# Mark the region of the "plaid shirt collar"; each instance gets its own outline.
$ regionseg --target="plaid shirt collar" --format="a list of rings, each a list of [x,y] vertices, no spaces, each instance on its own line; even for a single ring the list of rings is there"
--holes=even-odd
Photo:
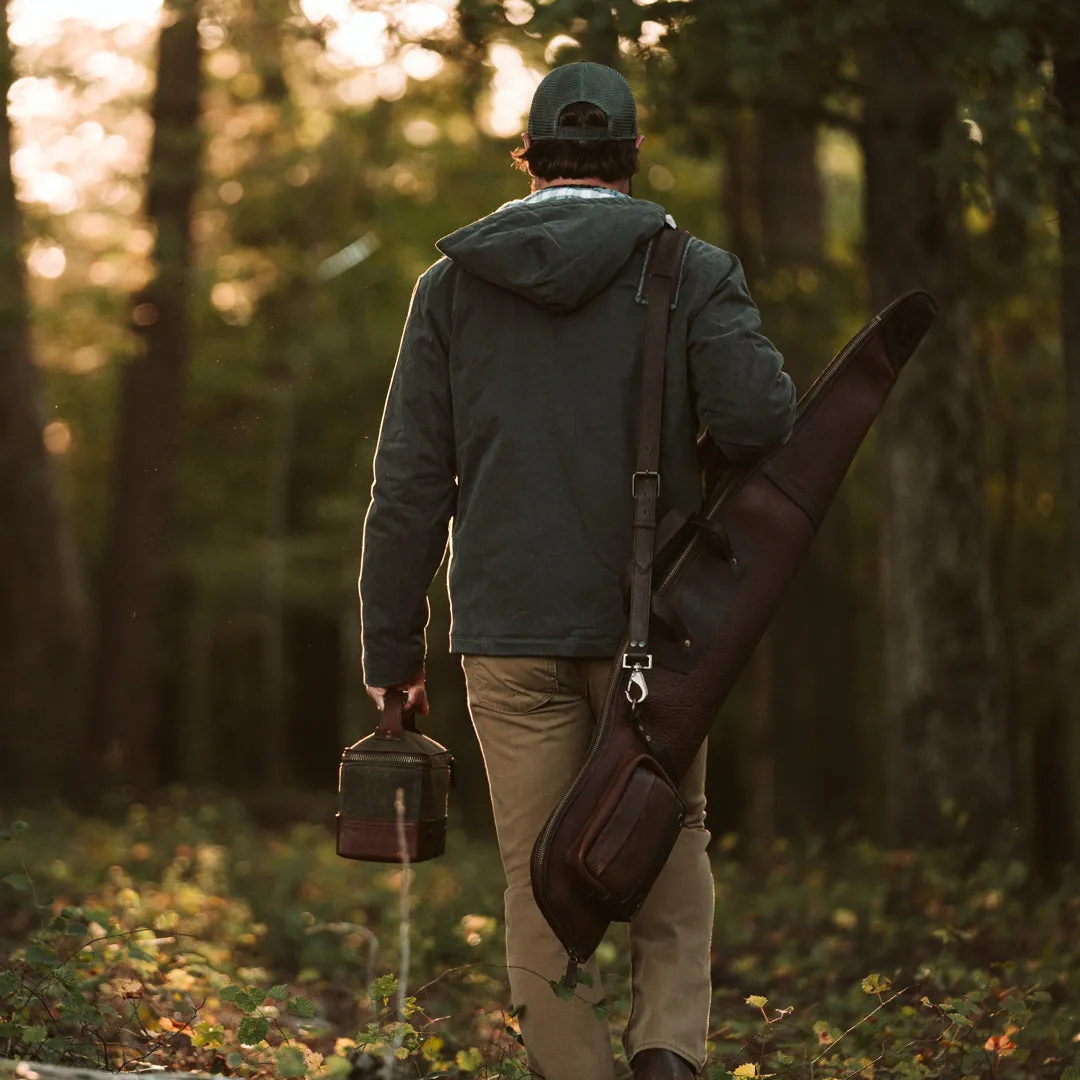
[[[608,198],[629,199],[630,196],[609,187],[587,185],[558,185],[544,188],[525,197],[520,202],[558,201],[570,199],[603,199]]]

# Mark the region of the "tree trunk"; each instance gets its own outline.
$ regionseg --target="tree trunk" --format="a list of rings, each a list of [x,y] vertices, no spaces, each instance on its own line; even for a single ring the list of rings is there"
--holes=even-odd
[[[1061,303],[1062,317],[1062,349],[1067,389],[1067,472],[1070,488],[1070,516],[1073,566],[1076,581],[1080,584],[1080,164],[1075,161],[1060,166],[1058,181],[1059,207],[1059,227],[1062,257]],[[1063,48],[1055,60],[1054,88],[1068,137],[1075,152],[1080,152],[1080,46],[1070,50]]]
[[[740,114],[733,114],[725,119],[721,128],[721,140],[723,148],[724,174],[722,201],[727,229],[727,246],[740,259],[748,285],[752,292],[759,268],[760,258],[755,240],[755,215],[753,209],[753,186],[746,162],[752,153],[752,143],[747,118]]]
[[[114,500],[103,578],[99,643],[92,707],[92,748],[108,780],[143,789],[152,786],[151,751],[157,727],[160,622],[177,467],[183,390],[191,351],[190,295],[191,291],[190,225],[201,160],[200,110],[201,62],[198,30],[199,0],[167,0],[164,11],[153,105],[154,138],[150,155],[147,212],[155,231],[155,278],[143,293],[133,298],[132,322],[142,340],[140,354],[122,371],[118,439],[114,472]]]
[[[854,603],[850,582],[850,520],[844,491],[840,490],[770,629],[775,743],[778,828],[785,832],[832,830],[857,808],[845,779],[857,742],[854,700]],[[787,120],[783,114],[768,109],[760,114],[758,125],[757,186],[763,273],[776,285],[780,271],[791,277],[787,290],[775,300],[761,299],[763,328],[784,351],[786,367],[802,394],[822,368],[821,342],[834,336],[830,316],[814,298],[811,285],[824,262],[824,199],[816,157],[817,141],[814,126]]]
[[[85,651],[85,611],[72,536],[43,438],[42,387],[30,352],[26,282],[20,256],[21,223],[10,166],[13,133],[6,107],[0,128],[0,350],[0,658],[0,800],[12,800],[31,790],[47,796],[57,790],[58,769],[72,762],[71,741],[76,736]],[[6,10],[0,45],[0,85],[5,103],[13,77]]]
[[[1061,868],[1080,857],[1077,823],[1078,805],[1073,794],[1073,777],[1080,734],[1080,703],[1070,686],[1080,641],[1080,634],[1074,628],[1072,641],[1060,652],[1056,665],[1039,656],[1053,690],[1049,697],[1049,707],[1042,709],[1032,725],[1033,733],[1036,849],[1039,868],[1045,880],[1057,885]],[[1080,166],[1075,159],[1058,167],[1059,232],[1061,247],[1061,317],[1062,355],[1066,387],[1066,477],[1069,501],[1073,604],[1080,601]],[[1054,90],[1068,142],[1074,153],[1080,151],[1080,47],[1063,45],[1054,61]]]
[[[761,252],[766,272],[771,275],[781,268],[818,267],[823,260],[825,247],[823,193],[816,157],[817,135],[814,125],[787,121],[782,113],[765,109],[760,114],[757,126],[758,167],[757,174],[758,201],[761,227]]]
[[[934,73],[919,47],[926,28],[909,23],[893,26],[869,43],[862,58],[866,90],[864,120],[866,247],[873,307],[880,308],[903,291],[920,286],[933,293],[940,307],[938,323],[906,368],[882,416],[879,428],[882,505],[885,701],[884,716],[890,749],[889,825],[893,842],[944,841],[963,823],[965,838],[984,845],[998,832],[1012,806],[1004,716],[997,669],[997,634],[991,595],[982,431],[974,362],[966,322],[961,198],[957,178],[943,179],[939,168],[951,139],[960,139],[955,89],[948,75]]]

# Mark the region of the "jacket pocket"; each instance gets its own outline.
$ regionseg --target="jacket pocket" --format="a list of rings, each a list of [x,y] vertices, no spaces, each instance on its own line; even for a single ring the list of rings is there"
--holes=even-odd
[[[468,655],[462,657],[462,665],[466,680],[469,703],[496,712],[517,715],[533,712],[548,704],[559,692],[555,657],[508,657]]]
[[[616,921],[629,921],[636,915],[665,864],[682,826],[684,811],[683,804],[675,788],[654,758],[646,753],[631,758],[622,767],[583,830],[580,842],[568,852],[567,860],[597,898],[610,918]]]

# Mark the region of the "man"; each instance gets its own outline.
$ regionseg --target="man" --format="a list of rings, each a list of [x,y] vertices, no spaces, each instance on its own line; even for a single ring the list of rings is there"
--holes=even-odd
[[[645,315],[643,276],[650,239],[672,223],[660,206],[629,196],[640,145],[634,100],[627,82],[611,68],[587,62],[557,67],[536,88],[523,145],[512,156],[532,176],[531,194],[438,241],[443,257],[417,282],[388,397],[375,460],[373,499],[366,522],[361,578],[365,682],[380,708],[388,686],[406,687],[410,704],[425,712],[426,591],[443,557],[451,520],[451,651],[461,653],[472,719],[483,750],[506,877],[506,944],[511,988],[532,1070],[547,1080],[610,1080],[614,1075],[609,1032],[591,1007],[604,995],[594,958],[573,1002],[557,999],[547,983],[563,973],[566,955],[534,904],[529,877],[530,851],[541,826],[580,768],[626,624],[620,580],[631,549],[632,494]],[[663,505],[694,511],[702,500],[695,441],[700,422],[731,459],[747,460],[787,438],[794,418],[794,389],[777,352],[759,332],[759,319],[735,256],[691,238],[670,315],[661,460]],[[709,1008],[713,885],[706,847],[703,749],[681,788],[687,820],[669,861],[630,931],[633,1000],[624,1044],[637,1080],[690,1080],[704,1064]]]

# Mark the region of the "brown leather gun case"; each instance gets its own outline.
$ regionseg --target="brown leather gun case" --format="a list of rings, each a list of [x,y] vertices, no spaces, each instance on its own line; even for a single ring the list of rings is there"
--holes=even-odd
[[[638,911],[678,836],[683,808],[676,789],[780,603],[858,449],[902,369],[934,320],[937,306],[926,292],[913,292],[894,301],[848,342],[801,398],[793,434],[786,444],[749,466],[730,466],[714,448],[704,454],[706,495],[701,514],[655,520],[660,403],[671,288],[678,277],[686,236],[666,229],[654,241],[647,273],[647,321],[638,466],[634,477],[635,521],[629,628],[614,665],[586,763],[537,836],[531,859],[532,885],[538,906],[571,957],[566,979],[573,984],[576,965],[591,956],[611,921],[629,921]]]

